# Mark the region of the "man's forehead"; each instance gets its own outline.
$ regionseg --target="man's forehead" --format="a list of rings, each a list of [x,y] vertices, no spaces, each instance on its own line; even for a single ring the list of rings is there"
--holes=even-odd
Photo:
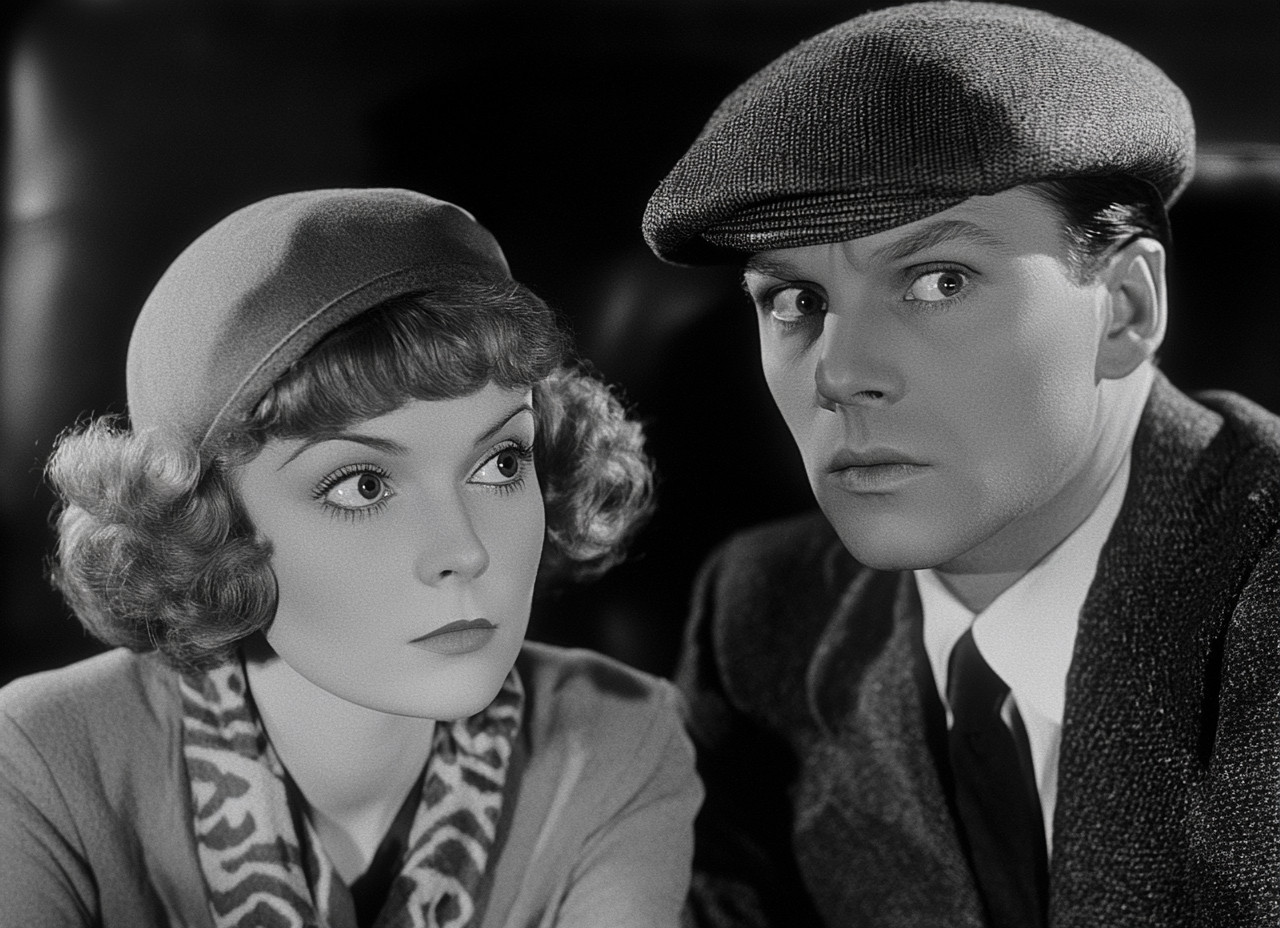
[[[1028,187],[1018,187],[995,195],[974,197],[933,216],[864,237],[821,245],[776,249],[752,254],[744,264],[744,274],[784,277],[798,270],[817,249],[827,249],[837,244],[847,257],[859,263],[896,263],[906,261],[923,252],[950,243],[974,245],[999,254],[1014,254],[1025,250],[1028,234],[1042,226],[1055,234],[1060,224],[1052,207]]]

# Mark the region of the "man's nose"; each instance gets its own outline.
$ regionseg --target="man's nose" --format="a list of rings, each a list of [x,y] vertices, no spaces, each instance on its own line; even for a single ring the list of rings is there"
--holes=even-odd
[[[890,326],[874,318],[871,312],[861,313],[829,313],[820,336],[819,354],[815,372],[816,401],[820,407],[830,410],[845,406],[875,407],[893,404],[903,393],[903,379],[892,363]]]

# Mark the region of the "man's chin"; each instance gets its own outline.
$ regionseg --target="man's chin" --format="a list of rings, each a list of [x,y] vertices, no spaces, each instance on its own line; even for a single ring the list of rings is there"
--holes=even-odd
[[[961,552],[954,549],[958,546],[935,526],[915,524],[905,517],[863,518],[854,520],[844,513],[839,521],[828,516],[847,550],[861,565],[880,570],[910,570],[932,568],[950,561]]]

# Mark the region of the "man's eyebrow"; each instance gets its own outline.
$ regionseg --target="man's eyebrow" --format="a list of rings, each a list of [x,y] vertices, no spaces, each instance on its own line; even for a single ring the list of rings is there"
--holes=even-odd
[[[744,265],[742,282],[745,287],[747,274],[754,273],[785,280],[801,276],[798,268],[784,260],[767,257],[763,255],[755,255],[747,259]]]
[[[921,251],[958,239],[964,239],[1000,250],[1007,250],[1010,244],[988,229],[966,220],[946,219],[931,223],[875,250],[872,255],[876,260],[893,262],[906,259]]]
[[[881,246],[871,254],[875,260],[892,262],[904,260],[921,251],[955,240],[964,239],[999,250],[1009,250],[1009,243],[990,230],[967,220],[946,219],[933,222],[898,239]],[[748,274],[754,273],[785,280],[804,276],[801,270],[784,259],[760,254],[748,258],[744,265],[742,284],[746,286]]]

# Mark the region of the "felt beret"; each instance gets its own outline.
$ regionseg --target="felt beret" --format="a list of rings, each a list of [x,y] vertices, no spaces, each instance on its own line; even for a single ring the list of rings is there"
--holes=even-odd
[[[864,14],[801,43],[748,79],[718,107],[695,141],[650,198],[643,220],[644,237],[656,254],[675,263],[701,264],[735,260],[759,251],[855,239],[921,219],[968,199],[1043,180],[1081,175],[1126,174],[1150,182],[1169,205],[1190,180],[1194,164],[1194,125],[1185,96],[1159,68],[1127,46],[1092,30],[1047,13],[1002,4],[943,0],[898,6]]]
[[[172,262],[148,297],[133,328],[126,365],[128,403],[132,429],[166,428],[197,444],[249,412],[280,374],[333,329],[389,298],[429,287],[440,279],[442,269],[468,265],[481,275],[509,280],[509,269],[497,241],[465,211],[454,205],[413,191],[393,189],[336,189],[298,192],[265,199],[236,211],[201,235]]]

